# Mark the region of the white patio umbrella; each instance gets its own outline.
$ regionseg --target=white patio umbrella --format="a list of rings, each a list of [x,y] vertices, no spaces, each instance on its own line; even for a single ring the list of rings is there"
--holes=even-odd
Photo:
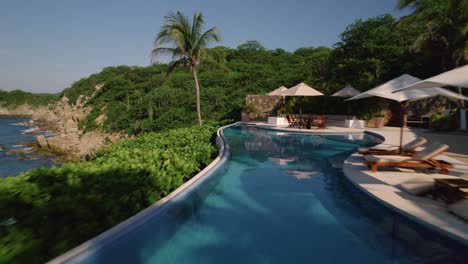
[[[405,90],[411,90],[427,88],[431,88],[441,86],[452,86],[462,88],[468,88],[468,65],[466,65],[440,74],[432,77],[398,89],[394,92]],[[467,130],[466,117],[466,113],[463,108],[464,104],[461,104],[460,115],[460,129]]]
[[[338,91],[332,95],[330,96],[335,97],[348,98],[361,94],[361,91],[358,90],[354,88],[350,85],[348,84],[342,89]],[[351,105],[347,104],[347,112],[348,116],[350,112],[350,106]]]
[[[301,83],[294,86],[292,87],[282,93],[281,95],[286,96],[321,96],[324,94],[312,88],[306,84],[305,83]],[[300,109],[300,114],[302,114],[302,109]]]
[[[358,90],[354,88],[350,85],[347,85],[342,89],[338,91],[332,95],[330,96],[336,97],[340,97],[347,98],[355,96],[361,94],[361,91]]]
[[[413,90],[404,90],[397,93],[392,92],[399,90],[403,87],[405,87],[420,81],[420,79],[410,75],[405,74],[396,78],[365,92],[346,100],[354,100],[376,96],[393,100],[402,103],[403,110],[405,110],[408,101],[409,102],[423,99],[438,96],[443,96],[448,97],[453,99],[468,100],[468,98],[462,95],[450,91],[442,88],[432,88]],[[404,119],[401,127],[400,134],[400,149],[401,149],[403,137],[403,127],[407,126],[405,125],[406,118],[404,113]]]
[[[289,88],[287,88],[283,86],[280,87],[268,93],[267,94],[267,95],[274,96],[278,96],[282,95],[282,93],[288,89]]]
[[[466,66],[459,67],[432,77],[400,88],[394,91],[397,92],[403,90],[411,90],[425,88],[431,88],[439,86],[448,86],[446,85],[457,87],[468,88],[468,65],[464,65]]]

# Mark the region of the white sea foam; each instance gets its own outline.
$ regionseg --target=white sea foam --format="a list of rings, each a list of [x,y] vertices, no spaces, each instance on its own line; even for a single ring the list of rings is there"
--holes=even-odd
[[[22,134],[28,134],[36,132],[38,129],[38,127],[34,127],[32,128],[31,128],[24,130],[21,131]]]

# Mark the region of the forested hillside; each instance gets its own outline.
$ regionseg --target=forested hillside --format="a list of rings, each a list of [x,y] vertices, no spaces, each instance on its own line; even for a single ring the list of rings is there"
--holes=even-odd
[[[400,22],[388,14],[363,21],[359,20],[348,26],[341,36],[341,41],[335,44],[333,48],[321,47],[310,47],[300,48],[293,52],[288,52],[282,49],[268,50],[256,41],[249,41],[235,48],[219,47],[213,48],[226,59],[223,67],[214,68],[208,65],[200,65],[201,105],[204,121],[238,120],[247,94],[263,94],[281,86],[289,87],[303,81],[327,95],[331,94],[349,83],[362,91],[407,72],[422,79],[445,70],[444,57],[432,56],[430,50],[439,49],[433,46],[415,47],[427,27],[419,20],[408,25],[409,17]],[[86,130],[97,128],[95,119],[104,112],[107,118],[102,125],[105,131],[125,131],[132,134],[191,125],[196,123],[194,81],[188,68],[179,68],[171,75],[166,75],[167,65],[161,63],[147,67],[137,67],[121,66],[105,68],[102,72],[76,82],[62,93],[74,102],[80,94],[94,95],[88,104],[93,106],[93,111],[83,123]],[[319,113],[341,113],[345,108],[338,106],[341,102],[335,98],[321,97],[302,100],[304,111]],[[364,104],[357,105],[356,113],[361,114],[371,113],[377,111],[378,104]],[[102,88],[96,92],[95,85],[104,84]],[[462,64],[467,62],[462,57]],[[379,99],[367,99],[375,101]]]

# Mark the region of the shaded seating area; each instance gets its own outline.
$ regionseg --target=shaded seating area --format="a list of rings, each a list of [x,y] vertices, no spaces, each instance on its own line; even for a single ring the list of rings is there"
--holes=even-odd
[[[358,153],[364,155],[409,155],[415,152],[417,148],[422,146],[428,142],[425,138],[421,137],[417,137],[417,138],[401,146],[401,152],[398,146],[392,146],[384,148],[382,147],[362,148],[358,148]]]
[[[453,164],[447,162],[443,160],[435,160],[434,158],[447,150],[449,146],[445,144],[433,143],[423,150],[418,152],[413,153],[411,156],[399,155],[364,155],[365,163],[373,172],[377,172],[380,167],[395,167],[399,168],[422,169],[440,169],[440,174],[447,174],[449,169],[454,167]]]
[[[318,129],[325,130],[327,127],[328,116],[318,115],[313,115],[309,114],[307,117],[303,118],[296,118],[295,115],[291,114],[287,114],[286,119],[288,123],[288,128],[309,129]]]

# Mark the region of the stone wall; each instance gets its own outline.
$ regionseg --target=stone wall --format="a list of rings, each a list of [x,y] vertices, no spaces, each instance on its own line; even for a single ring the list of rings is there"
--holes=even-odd
[[[266,120],[270,116],[276,116],[276,113],[280,107],[282,103],[282,96],[255,95],[247,95],[246,100],[246,112],[248,112],[251,120]]]

